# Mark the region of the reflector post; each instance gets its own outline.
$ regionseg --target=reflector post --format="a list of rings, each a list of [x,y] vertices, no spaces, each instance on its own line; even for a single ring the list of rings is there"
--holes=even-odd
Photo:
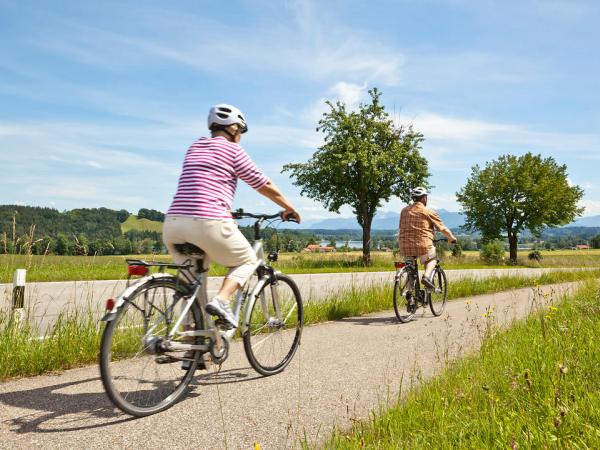
[[[402,268],[406,265],[404,264],[406,263],[398,261],[396,262],[395,263],[395,267],[398,268]]]

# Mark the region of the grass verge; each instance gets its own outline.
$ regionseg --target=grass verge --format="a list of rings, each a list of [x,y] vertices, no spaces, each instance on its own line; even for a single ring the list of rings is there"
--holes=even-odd
[[[442,373],[409,393],[395,407],[376,415],[375,419],[357,424],[349,432],[336,431],[325,445],[330,448],[600,448],[600,372],[597,365],[600,360],[600,283],[591,280],[572,296],[555,305],[549,306],[504,331],[497,332],[485,340],[478,354],[454,362]]]
[[[87,280],[116,280],[126,278],[125,258],[153,260],[165,262],[172,260],[169,255],[96,256],[17,255],[1,254],[0,259],[0,283],[11,283],[15,268],[24,268],[28,270],[27,280],[31,282]],[[363,266],[361,256],[359,252],[341,253],[331,254],[313,254],[281,253],[278,262],[274,265],[281,271],[292,274],[311,273],[355,272],[392,271],[394,258],[391,252],[372,252],[373,264],[367,268]],[[540,263],[522,258],[516,266],[497,265],[493,266],[483,264],[475,252],[459,257],[445,256],[442,263],[445,269],[515,268],[534,267],[589,267],[600,267],[600,253],[593,250],[588,253],[552,254],[545,256]],[[213,264],[208,275],[215,276],[224,275],[228,272],[226,268]]]
[[[50,330],[41,330],[35,327],[32,321],[27,319],[19,326],[6,311],[0,311],[0,380],[14,377],[39,375],[46,372],[62,370],[96,362],[102,330],[89,310],[62,314]],[[369,287],[347,291],[342,291],[336,296],[317,302],[310,302],[305,305],[305,321],[307,325],[385,310],[392,309],[392,284],[378,287]],[[473,279],[465,279],[449,283],[449,299],[502,291],[522,287],[582,280],[591,278],[600,277],[600,270],[575,272],[554,272],[535,278],[507,276],[477,280]],[[45,339],[38,339],[39,335],[46,335]]]

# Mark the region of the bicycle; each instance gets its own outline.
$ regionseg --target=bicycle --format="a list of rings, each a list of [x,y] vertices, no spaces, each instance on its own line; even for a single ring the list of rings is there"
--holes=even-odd
[[[436,265],[432,274],[433,289],[421,289],[418,271],[418,257],[408,257],[402,262],[395,262],[396,272],[394,286],[393,303],[396,316],[401,323],[407,323],[412,321],[419,307],[429,307],[434,316],[440,316],[443,312],[445,308],[447,300],[447,278],[445,273],[440,264],[440,259],[436,258]],[[435,243],[442,241],[447,241],[447,239],[438,239],[433,241]]]
[[[207,270],[203,268],[203,251],[190,243],[177,246],[178,250],[190,258],[181,264],[127,259],[129,276],[142,276],[118,297],[107,301],[107,312],[101,320],[106,323],[102,336],[99,360],[102,383],[108,396],[115,406],[133,416],[142,417],[162,411],[170,407],[182,397],[196,370],[212,363],[220,365],[227,359],[231,340],[237,332],[218,319],[214,321],[204,308],[207,302],[206,281]],[[278,374],[290,363],[300,343],[304,319],[302,299],[298,287],[292,279],[272,267],[269,263],[277,260],[277,251],[270,252],[266,263],[260,231],[262,223],[270,219],[269,225],[277,219],[283,220],[281,213],[271,215],[245,213],[242,209],[232,213],[235,219],[254,218],[254,241],[252,247],[258,258],[255,274],[237,294],[232,305],[233,313],[240,323],[239,328],[248,361],[257,372],[265,376]],[[165,273],[165,269],[176,269],[177,275]],[[243,320],[239,320],[246,304]],[[159,272],[149,273],[154,268]]]

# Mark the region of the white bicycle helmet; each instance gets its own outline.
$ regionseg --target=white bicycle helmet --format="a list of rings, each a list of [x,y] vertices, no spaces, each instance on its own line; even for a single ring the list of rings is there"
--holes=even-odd
[[[231,105],[225,104],[219,104],[212,107],[209,112],[208,119],[208,126],[209,130],[213,130],[214,125],[222,126],[226,126],[234,124],[239,124],[243,127],[242,133],[245,133],[248,129],[245,117],[239,109]]]
[[[411,197],[414,198],[418,198],[423,196],[428,195],[428,194],[427,190],[423,187],[417,187],[411,190]]]

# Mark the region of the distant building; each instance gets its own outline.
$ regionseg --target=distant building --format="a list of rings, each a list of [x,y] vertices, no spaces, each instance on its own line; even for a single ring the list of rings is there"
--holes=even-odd
[[[309,253],[325,253],[336,252],[335,248],[331,246],[322,246],[318,244],[311,244],[302,250],[302,252]]]
[[[590,248],[590,246],[586,244],[580,244],[573,247],[572,248],[572,249],[577,250],[589,250]]]

